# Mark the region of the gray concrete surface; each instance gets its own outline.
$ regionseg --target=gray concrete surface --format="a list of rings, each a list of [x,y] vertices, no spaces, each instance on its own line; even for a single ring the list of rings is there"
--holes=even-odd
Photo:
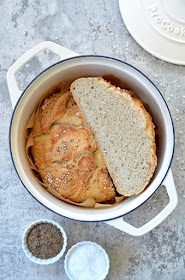
[[[47,266],[40,266],[33,263],[24,255],[21,245],[21,240],[24,229],[33,221],[40,218],[54,219],[62,225],[66,231],[68,238],[68,249],[74,244],[80,241],[89,240],[97,242],[107,250],[110,258],[110,271],[106,279],[113,280],[131,279],[136,280],[185,280],[185,184],[184,180],[185,174],[185,137],[184,133],[185,127],[184,121],[185,113],[185,67],[173,65],[159,60],[142,49],[129,34],[121,18],[117,1],[89,0],[76,1],[66,0],[41,1],[35,0],[0,0],[0,87],[1,91],[0,98],[0,114],[1,122],[0,141],[1,145],[0,154],[1,169],[0,182],[0,279],[54,280],[59,279],[67,279],[63,266],[64,257],[55,264]],[[69,220],[53,213],[38,203],[25,189],[17,176],[11,161],[9,150],[9,127],[12,111],[6,80],[6,72],[16,59],[33,46],[45,40],[50,40],[81,54],[101,54],[121,59],[135,66],[151,79],[161,91],[166,100],[171,111],[175,127],[176,139],[176,145],[172,168],[179,198],[178,205],[174,211],[164,222],[151,232],[141,237],[132,237],[103,223],[82,223]],[[150,219],[167,204],[168,198],[165,190],[161,187],[150,200],[136,211],[126,216],[125,219],[135,225],[141,225]],[[18,76],[19,84],[21,89],[41,70],[59,58],[49,53],[45,53],[32,60]]]

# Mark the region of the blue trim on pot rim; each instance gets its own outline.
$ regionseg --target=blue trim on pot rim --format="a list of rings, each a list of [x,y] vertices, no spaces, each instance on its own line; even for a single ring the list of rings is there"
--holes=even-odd
[[[170,111],[166,102],[163,96],[156,86],[155,85],[148,77],[135,67],[125,62],[118,59],[106,56],[98,55],[81,55],[73,57],[72,57],[65,59],[53,64],[45,69],[36,76],[28,85],[24,90],[20,96],[14,108],[11,119],[10,123],[9,132],[9,145],[10,153],[13,165],[19,178],[23,185],[31,196],[35,199],[42,205],[52,212],[68,219],[83,222],[102,222],[116,219],[122,217],[135,210],[142,205],[148,200],[149,200],[152,195],[156,192],[163,182],[170,168],[174,154],[175,144],[175,134],[173,122]],[[146,200],[135,208],[128,212],[124,214],[117,216],[113,218],[103,220],[91,221],[87,221],[75,219],[70,218],[66,216],[60,214],[51,209],[39,201],[27,188],[20,177],[20,176],[16,168],[12,153],[11,146],[11,131],[13,118],[17,107],[19,103],[19,102],[25,93],[26,91],[36,79],[53,67],[66,61],[81,58],[91,58],[89,57],[102,58],[103,58],[117,61],[128,66],[132,68],[138,72],[146,78],[156,89],[161,96],[165,104],[169,114],[171,120],[173,132],[173,148],[170,162],[165,175],[156,189]]]

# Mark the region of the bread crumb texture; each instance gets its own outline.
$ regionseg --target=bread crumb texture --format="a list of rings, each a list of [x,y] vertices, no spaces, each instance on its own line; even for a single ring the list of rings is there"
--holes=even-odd
[[[125,196],[130,196],[142,192],[151,179],[157,163],[155,137],[154,125],[151,117],[144,107],[141,101],[132,97],[129,91],[120,89],[107,82],[102,78],[80,78],[72,83],[70,90],[82,114],[87,126],[93,134],[97,145],[101,153],[118,192]]]

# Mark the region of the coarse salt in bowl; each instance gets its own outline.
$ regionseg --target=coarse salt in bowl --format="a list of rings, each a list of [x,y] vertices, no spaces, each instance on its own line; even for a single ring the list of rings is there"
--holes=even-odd
[[[40,220],[38,220],[29,225],[26,229],[23,235],[22,242],[22,246],[25,253],[28,258],[32,261],[38,264],[46,265],[51,264],[59,260],[63,255],[66,249],[67,243],[67,238],[66,234],[64,230],[59,224],[52,220],[44,219]],[[59,229],[62,234],[63,239],[63,243],[62,250],[55,256],[51,258],[46,259],[42,259],[38,258],[32,254],[28,248],[27,242],[27,238],[30,231],[33,227],[39,224],[43,224],[41,223],[46,223],[51,224],[55,226]]]
[[[105,250],[99,245],[94,242],[86,241],[82,241],[84,242],[80,242],[73,246],[71,248],[68,252],[65,258],[64,264],[65,270],[67,275],[70,280],[104,280],[106,277],[108,273],[109,269],[109,259],[107,254]]]

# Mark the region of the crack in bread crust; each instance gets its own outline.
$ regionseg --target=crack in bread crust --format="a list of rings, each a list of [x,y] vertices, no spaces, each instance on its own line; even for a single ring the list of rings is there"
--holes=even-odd
[[[65,198],[78,203],[84,202],[87,198],[92,198],[98,203],[109,201],[114,201],[116,192],[102,157],[98,150],[92,134],[85,125],[80,112],[74,100],[69,91],[63,93],[59,92],[45,98],[37,110],[34,121],[34,125],[32,129],[34,144],[31,149],[35,164],[42,179],[43,183],[47,190],[59,198]]]

